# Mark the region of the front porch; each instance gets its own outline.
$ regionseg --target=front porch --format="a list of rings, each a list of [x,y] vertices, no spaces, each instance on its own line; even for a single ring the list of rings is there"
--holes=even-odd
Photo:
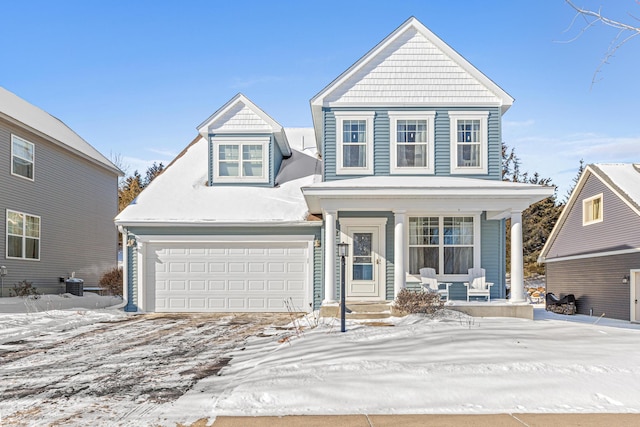
[[[451,300],[445,303],[445,309],[461,312],[473,317],[509,317],[533,320],[534,316],[533,305],[528,303],[515,304],[505,299],[497,299],[490,302],[480,301],[463,301]],[[347,301],[346,306],[352,312],[347,312],[346,319],[371,320],[381,320],[393,317],[401,317],[405,315],[399,312],[393,308],[393,301],[380,301],[376,302],[364,301]],[[324,303],[320,309],[320,317],[329,317],[340,318],[340,305],[337,303]]]

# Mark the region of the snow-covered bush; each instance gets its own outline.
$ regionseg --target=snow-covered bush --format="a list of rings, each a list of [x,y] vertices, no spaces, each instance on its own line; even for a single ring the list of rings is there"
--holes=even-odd
[[[115,296],[122,296],[123,282],[123,268],[114,268],[104,273],[99,283],[100,287],[106,292],[104,293]]]
[[[10,290],[10,294],[20,297],[32,297],[35,299],[39,298],[40,293],[37,290],[32,284],[32,282],[28,282],[27,280],[23,280],[13,285],[13,289]]]
[[[432,315],[444,309],[444,303],[438,294],[419,290],[418,291],[410,290],[405,288],[399,292],[394,304],[395,309],[405,314],[423,313]]]

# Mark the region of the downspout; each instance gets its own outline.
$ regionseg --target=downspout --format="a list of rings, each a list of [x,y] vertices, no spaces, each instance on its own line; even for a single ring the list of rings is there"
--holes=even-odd
[[[127,275],[128,267],[128,260],[127,239],[128,230],[120,225],[116,227],[122,236],[122,242],[123,264],[123,290],[122,294],[123,302],[114,306],[108,308],[118,309],[123,308],[128,304],[128,273]]]

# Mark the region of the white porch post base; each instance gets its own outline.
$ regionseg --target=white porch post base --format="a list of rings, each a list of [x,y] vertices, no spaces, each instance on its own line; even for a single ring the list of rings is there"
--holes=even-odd
[[[335,266],[336,252],[336,221],[337,211],[325,211],[324,214],[325,227],[324,258],[325,267],[324,270],[324,298],[323,303],[332,303],[336,302],[335,282],[336,274]]]
[[[394,211],[395,222],[394,233],[394,299],[396,298],[401,290],[406,287],[405,256],[404,258],[405,244],[405,235],[404,231],[405,225],[405,211]]]
[[[515,303],[520,303],[525,301],[524,292],[523,269],[523,251],[522,228],[522,212],[518,211],[513,211],[511,215],[511,275],[510,302]]]

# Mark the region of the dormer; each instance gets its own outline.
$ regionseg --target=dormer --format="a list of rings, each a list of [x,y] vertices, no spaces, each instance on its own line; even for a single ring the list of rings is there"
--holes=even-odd
[[[245,185],[274,186],[275,179],[283,158],[291,157],[291,150],[282,126],[242,94],[238,94],[229,101],[200,125],[197,132],[209,142],[208,182],[210,186],[221,185]]]

